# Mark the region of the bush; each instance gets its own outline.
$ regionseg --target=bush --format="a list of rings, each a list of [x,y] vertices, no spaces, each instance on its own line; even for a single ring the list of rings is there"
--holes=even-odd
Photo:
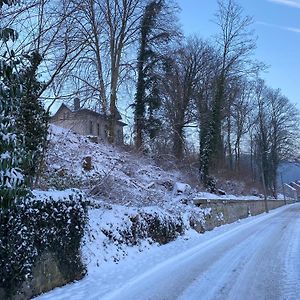
[[[85,274],[85,269],[81,260],[80,250],[81,240],[83,236],[87,217],[85,205],[80,194],[75,195],[70,195],[69,198],[58,201],[51,199],[41,201],[36,199],[25,201],[4,211],[0,211],[0,268],[1,272],[0,287],[0,295],[4,293],[4,298],[9,298],[17,294],[21,293],[22,284],[25,282],[30,284],[33,274],[33,269],[35,264],[41,256],[48,252],[56,258],[60,273],[66,282],[74,281],[74,276],[81,277]]]
[[[61,171],[55,172],[52,173],[48,171],[43,174],[40,180],[39,186],[44,189],[52,188],[58,190],[63,190],[73,188],[79,188],[83,187],[83,178],[75,174],[71,174],[67,172],[68,171],[62,169]]]
[[[184,226],[182,220],[172,216],[166,213],[158,212],[148,212],[142,211],[129,217],[130,222],[124,227],[112,224],[110,229],[106,229],[102,228],[103,234],[108,237],[109,240],[115,244],[125,244],[131,246],[140,244],[142,240],[150,240],[153,242],[158,243],[162,245],[174,240],[181,234],[184,232]]]

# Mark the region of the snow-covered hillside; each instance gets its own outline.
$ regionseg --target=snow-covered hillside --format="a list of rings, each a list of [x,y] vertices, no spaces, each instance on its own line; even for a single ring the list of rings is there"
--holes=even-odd
[[[211,217],[211,208],[200,208],[193,204],[193,199],[212,199],[259,200],[260,198],[253,196],[214,195],[194,188],[185,183],[186,177],[177,170],[164,170],[155,164],[152,159],[105,144],[97,144],[84,137],[62,128],[50,125],[49,148],[47,158],[47,168],[43,177],[41,187],[49,192],[34,191],[40,198],[44,192],[46,197],[53,196],[59,198],[66,193],[72,193],[72,190],[58,191],[73,188],[81,189],[85,194],[91,204],[88,211],[89,217],[89,224],[85,239],[87,264],[98,265],[107,260],[117,261],[127,255],[128,246],[133,246],[140,251],[144,248],[154,244],[165,244],[198,225],[199,231],[205,230],[206,219]],[[91,157],[91,166],[87,169],[85,163],[87,157]]]
[[[190,179],[180,171],[175,169],[166,171],[159,166],[150,158],[120,149],[107,144],[98,144],[94,143],[87,138],[74,133],[71,131],[52,125],[50,127],[50,135],[49,148],[47,160],[47,169],[46,174],[42,181],[42,188],[46,189],[51,188],[57,189],[74,188],[80,188],[99,201],[103,201],[107,200],[110,204],[114,204],[138,207],[147,206],[154,206],[164,207],[174,200],[187,199],[254,199],[259,199],[258,197],[250,196],[239,196],[227,195],[223,196],[211,194],[192,188],[184,183]],[[84,163],[86,157],[91,157],[91,170],[85,170]],[[198,177],[196,169],[194,174],[190,174],[190,176]]]
[[[47,161],[48,165],[47,176],[43,183],[48,187],[59,188],[80,188],[97,198],[106,199],[111,203],[130,206],[161,205],[170,198],[175,183],[179,181],[184,181],[182,174],[175,170],[171,172],[166,172],[154,164],[152,160],[147,158],[138,156],[106,144],[97,144],[92,142],[87,138],[79,135],[51,124],[50,129],[50,141]],[[91,157],[92,170],[88,171],[84,170],[83,164],[87,156]]]
[[[42,180],[42,188],[51,190],[47,192],[34,191],[39,197],[48,196],[60,197],[66,193],[73,193],[69,188],[76,188],[82,190],[88,197],[90,204],[88,212],[89,216],[89,226],[86,236],[86,244],[90,250],[88,257],[97,257],[87,264],[99,264],[107,260],[118,260],[127,255],[128,246],[135,246],[140,250],[144,247],[148,247],[154,243],[164,243],[175,238],[190,228],[190,221],[195,219],[199,223],[205,223],[205,216],[210,214],[210,209],[202,209],[192,204],[186,205],[187,201],[192,200],[198,192],[192,189],[189,185],[179,182],[184,181],[184,176],[178,171],[165,171],[156,165],[151,159],[138,156],[106,144],[97,144],[84,137],[59,127],[51,125],[50,130],[49,148],[47,159],[47,169]],[[169,231],[163,233],[164,238],[152,230],[153,223],[162,230]],[[91,157],[91,170],[85,170],[84,161],[87,156]],[[69,190],[60,192],[56,190],[65,188]]]

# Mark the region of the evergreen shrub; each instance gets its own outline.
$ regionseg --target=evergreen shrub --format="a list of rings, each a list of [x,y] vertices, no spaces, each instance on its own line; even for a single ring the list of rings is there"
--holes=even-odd
[[[81,260],[80,248],[85,226],[87,220],[86,205],[81,194],[77,192],[63,199],[56,201],[51,198],[42,200],[35,198],[23,201],[18,204],[0,212],[0,270],[1,274],[0,285],[0,295],[5,298],[10,299],[13,295],[20,294],[23,282],[31,282],[33,268],[36,261],[45,253],[50,253],[55,256],[58,263],[59,270],[66,283],[81,278],[85,272],[85,268]]]

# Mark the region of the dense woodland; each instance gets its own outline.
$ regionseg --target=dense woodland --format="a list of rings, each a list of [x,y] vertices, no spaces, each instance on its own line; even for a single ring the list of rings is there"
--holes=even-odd
[[[216,36],[207,41],[198,36],[187,37],[182,33],[178,17],[179,7],[175,0],[44,0],[10,1],[0,0],[1,11],[0,106],[0,161],[1,207],[7,207],[17,199],[29,194],[28,187],[34,186],[38,179],[47,143],[48,116],[56,103],[67,102],[78,96],[86,107],[91,107],[108,116],[110,120],[109,140],[113,145],[115,138],[113,130],[120,113],[129,118],[128,142],[136,152],[157,157],[167,157],[179,163],[192,160],[197,166],[196,176],[209,190],[214,191],[214,177],[222,170],[237,177],[246,176],[261,183],[267,194],[275,195],[277,191],[276,180],[277,168],[281,161],[296,158],[298,149],[299,117],[297,109],[282,93],[278,87],[269,87],[262,78],[267,66],[255,59],[256,37],[252,29],[252,20],[234,0],[221,0],[213,21],[219,26]]]

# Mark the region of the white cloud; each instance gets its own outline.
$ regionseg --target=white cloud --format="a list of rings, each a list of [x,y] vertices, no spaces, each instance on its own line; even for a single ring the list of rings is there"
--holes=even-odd
[[[298,0],[267,0],[270,2],[276,3],[292,7],[296,8],[300,8],[300,1]]]
[[[285,26],[281,26],[265,22],[255,22],[258,24],[266,26],[275,28],[288,31],[296,33],[299,33],[300,35],[300,28],[289,27]]]
[[[286,27],[282,28],[292,32],[299,33],[300,33],[300,28],[299,28]]]

